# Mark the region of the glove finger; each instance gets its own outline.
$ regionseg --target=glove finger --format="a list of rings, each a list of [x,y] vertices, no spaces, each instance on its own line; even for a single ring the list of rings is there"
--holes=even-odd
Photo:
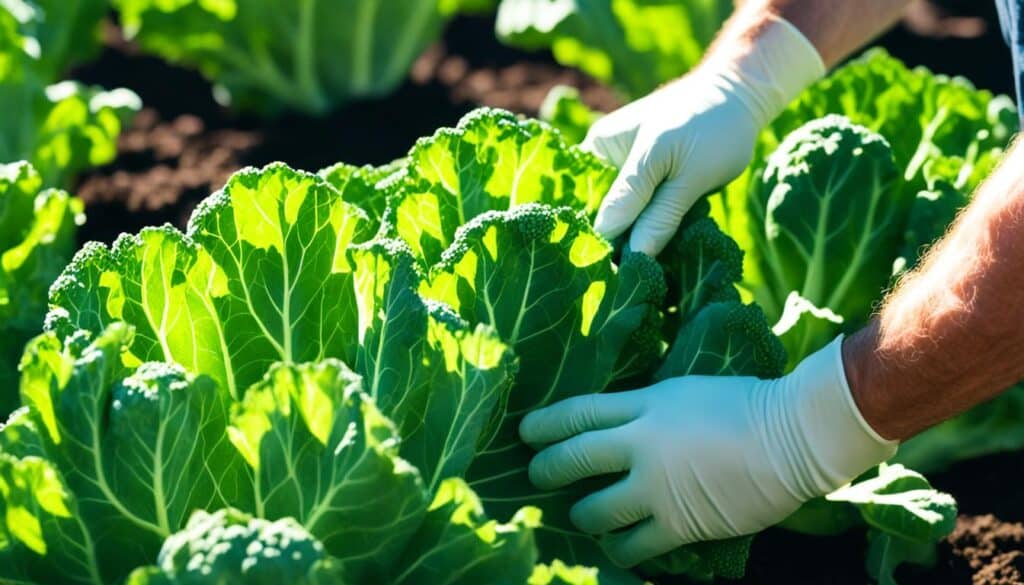
[[[646,116],[649,109],[644,98],[631,103],[600,119],[593,124],[580,146],[582,149],[597,155],[618,168],[624,165],[638,133],[640,123]]]
[[[695,186],[685,181],[675,180],[663,183],[655,191],[650,204],[645,208],[636,221],[630,237],[630,249],[642,252],[653,257],[660,253],[676,233],[683,218],[702,193],[696,191]]]
[[[630,458],[628,445],[623,434],[614,429],[583,433],[547,448],[535,456],[529,466],[529,478],[536,487],[545,490],[555,489],[568,485],[586,477],[624,471],[629,468]]]
[[[519,428],[520,436],[525,443],[532,445],[544,445],[561,441],[584,432],[615,427],[633,421],[639,413],[639,403],[631,393],[623,392],[610,394],[590,394],[570,398],[531,413],[524,417]]]
[[[598,132],[598,126],[595,125],[580,144],[580,148],[597,156],[617,168],[621,168],[625,163],[636,135],[636,130],[610,135],[603,135]]]
[[[625,532],[609,534],[601,538],[601,545],[611,560],[619,566],[628,568],[647,560],[670,551],[680,545],[669,529],[656,519],[652,518]]]
[[[651,161],[647,149],[634,146],[620,172],[602,203],[594,224],[595,230],[607,239],[613,239],[625,232],[641,213],[650,200],[658,183],[664,176],[658,176],[655,166]]]
[[[570,518],[576,527],[585,533],[602,534],[634,524],[650,517],[652,513],[647,506],[647,499],[638,494],[636,481],[630,478],[626,478],[577,502],[570,510]]]

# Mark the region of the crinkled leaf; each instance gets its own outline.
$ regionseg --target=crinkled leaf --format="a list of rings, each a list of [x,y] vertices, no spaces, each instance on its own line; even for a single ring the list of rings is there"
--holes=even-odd
[[[194,509],[246,501],[247,473],[226,437],[226,399],[208,379],[192,379],[177,367],[161,364],[144,364],[132,373],[122,362],[122,352],[130,343],[131,329],[116,324],[89,343],[86,335],[75,336],[62,345],[53,335],[43,335],[31,343],[23,361],[22,398],[29,409],[22,411],[36,429],[37,455],[23,455],[0,444],[4,456],[43,460],[66,495],[68,513],[63,516],[46,507],[34,517],[43,526],[65,517],[50,533],[43,532],[44,548],[28,546],[34,554],[16,550],[10,569],[43,583],[45,571],[64,570],[69,582],[109,582],[123,577],[129,570],[153,557],[163,538],[181,526]]]
[[[485,212],[510,209],[522,204],[539,203],[555,206],[567,206],[590,215],[595,214],[604,195],[615,177],[615,170],[592,155],[567,145],[555,129],[535,120],[521,120],[506,111],[483,108],[474,111],[462,119],[457,127],[438,130],[432,137],[421,139],[409,154],[405,177],[386,218],[389,233],[405,241],[428,266],[440,260],[441,253],[453,242],[457,229]]]
[[[279,365],[271,369],[263,381],[247,391],[243,400],[233,408],[227,434],[254,471],[254,508],[259,518],[295,518],[346,566],[346,573],[358,581],[388,572],[427,511],[427,496],[417,470],[398,457],[398,432],[361,390],[361,380],[340,362],[329,360],[317,364],[298,366]]]
[[[650,258],[639,254],[627,255],[617,270],[611,262],[611,246],[597,236],[587,224],[567,209],[553,209],[538,205],[526,205],[507,212],[487,212],[460,229],[455,241],[432,272],[424,294],[450,304],[465,320],[490,324],[519,356],[519,372],[496,435],[474,461],[467,478],[493,514],[508,515],[525,504],[536,504],[545,511],[545,528],[538,535],[544,555],[576,560],[568,547],[593,545],[570,531],[568,511],[575,491],[541,492],[532,486],[525,473],[532,451],[518,440],[517,426],[521,417],[531,410],[576,395],[603,390],[612,380],[627,343],[660,299],[664,286],[659,268]],[[648,335],[657,336],[656,327]]]
[[[890,278],[894,253],[900,247],[909,206],[892,187],[897,175],[889,146],[881,136],[835,115],[808,123],[790,135],[771,156],[762,179],[753,191],[757,206],[765,208],[763,246],[756,252],[761,258],[764,284],[754,290],[755,299],[777,312],[792,290],[818,308],[829,310],[843,317],[846,327],[857,327],[865,321]],[[834,337],[834,330],[819,338],[798,343],[814,352]]]
[[[519,585],[527,581],[537,557],[532,531],[540,525],[540,511],[534,508],[524,508],[518,511],[510,522],[503,524],[487,518],[480,500],[464,481],[450,478],[441,484],[425,518],[399,563],[388,582],[413,585],[423,583],[445,585],[487,583]]]

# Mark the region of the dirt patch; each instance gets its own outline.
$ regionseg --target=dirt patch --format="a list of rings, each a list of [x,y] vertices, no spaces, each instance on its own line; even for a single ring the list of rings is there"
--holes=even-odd
[[[119,157],[116,163],[92,173],[80,183],[77,192],[89,208],[92,227],[90,238],[108,242],[124,231],[136,231],[158,219],[180,226],[187,222],[188,216],[197,202],[222,186],[230,176],[244,164],[245,154],[263,140],[260,132],[223,129],[208,131],[203,120],[194,115],[183,114],[169,121],[162,120],[158,111],[148,108],[138,114],[133,126],[119,138]],[[116,222],[107,220],[111,214],[117,218]]]
[[[956,529],[944,545],[952,562],[950,568],[957,572],[972,575],[971,585],[1019,585],[1024,582],[1024,524],[1013,522],[1003,522],[991,514],[976,516],[965,515],[958,518]]]

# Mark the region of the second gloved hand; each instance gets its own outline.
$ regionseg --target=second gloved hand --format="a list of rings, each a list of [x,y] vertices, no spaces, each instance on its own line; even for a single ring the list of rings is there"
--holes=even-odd
[[[686,212],[701,196],[735,178],[749,165],[758,133],[807,85],[824,73],[824,66],[814,47],[789,23],[778,18],[759,36],[756,45],[741,49],[736,56],[719,51],[692,73],[597,121],[582,145],[620,168],[619,176],[603,202],[595,223],[596,230],[611,240],[635,224],[630,240],[631,249],[655,256],[671,239]]]
[[[750,534],[782,521],[806,501],[839,488],[870,467],[894,455],[897,443],[880,438],[861,416],[847,385],[841,357],[842,337],[804,361],[793,373],[776,380],[734,377],[687,377],[671,379],[642,390],[576,397],[529,414],[519,427],[524,441],[534,445],[551,445],[534,457],[529,468],[530,479],[541,489],[556,489],[590,476],[626,472],[625,478],[579,501],[571,510],[571,520],[582,531],[600,536],[612,561],[628,567],[686,544]]]

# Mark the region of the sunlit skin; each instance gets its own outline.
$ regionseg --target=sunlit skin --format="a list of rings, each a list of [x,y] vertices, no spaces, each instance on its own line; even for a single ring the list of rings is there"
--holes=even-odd
[[[1024,377],[1024,257],[1024,147],[1019,141],[993,176],[988,179],[942,241],[934,247],[920,267],[902,280],[877,317],[868,327],[845,341],[844,352],[846,373],[858,405],[868,422],[884,437],[902,440],[995,396]]]

